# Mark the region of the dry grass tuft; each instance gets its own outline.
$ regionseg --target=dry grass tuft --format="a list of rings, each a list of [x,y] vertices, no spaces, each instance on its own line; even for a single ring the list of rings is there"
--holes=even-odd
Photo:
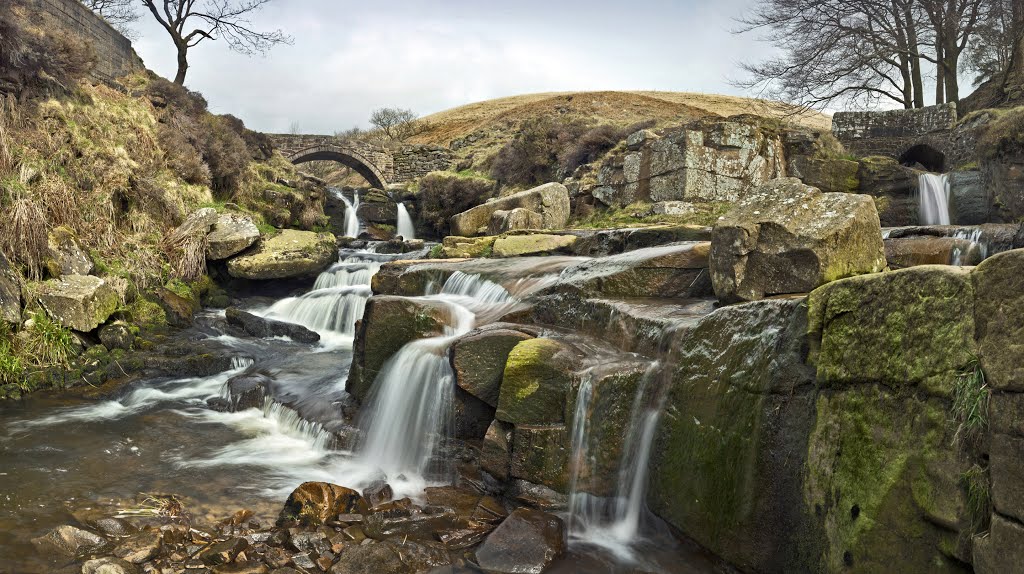
[[[16,199],[13,203],[7,224],[0,227],[0,250],[8,259],[24,266],[30,279],[42,279],[45,259],[50,255],[47,231],[47,220],[42,209],[29,197],[23,196]]]

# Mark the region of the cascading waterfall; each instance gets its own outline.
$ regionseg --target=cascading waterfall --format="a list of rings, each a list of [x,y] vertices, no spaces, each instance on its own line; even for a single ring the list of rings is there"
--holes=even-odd
[[[357,212],[360,202],[358,191],[353,191],[353,201],[349,201],[340,190],[333,191],[339,199],[345,204],[345,235],[349,237],[358,237],[361,230]]]
[[[654,435],[667,395],[668,385],[661,380],[662,362],[655,362],[647,370],[641,379],[632,407],[630,425],[623,447],[623,456],[620,461],[614,497],[609,499],[595,496],[587,492],[588,485],[580,478],[584,467],[593,461],[589,451],[590,407],[593,396],[593,376],[585,376],[579,390],[571,435],[572,447],[569,516],[569,530],[571,539],[575,542],[600,546],[606,548],[623,560],[637,560],[630,546],[637,540],[645,510],[645,502],[648,480],[648,467]]]
[[[960,266],[964,265],[964,261],[969,253],[976,251],[981,261],[988,257],[988,244],[983,240],[981,228],[976,227],[972,229],[961,229],[956,231],[953,236],[956,239],[962,240],[968,243],[968,247],[964,248],[958,245],[952,250],[950,264],[954,266]]]
[[[397,234],[407,241],[415,239],[415,229],[411,218],[404,203],[398,201],[397,206],[397,220],[396,222]]]
[[[949,202],[950,190],[948,174],[935,174],[927,173],[919,176],[919,216],[921,225],[950,225],[950,220]]]

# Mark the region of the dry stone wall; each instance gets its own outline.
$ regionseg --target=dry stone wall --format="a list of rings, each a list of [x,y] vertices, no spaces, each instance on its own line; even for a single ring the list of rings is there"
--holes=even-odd
[[[81,38],[91,45],[96,55],[96,65],[92,73],[95,79],[109,83],[125,75],[144,70],[144,64],[132,47],[131,41],[77,0],[27,0],[30,6],[37,9],[39,14],[47,14],[69,33]]]

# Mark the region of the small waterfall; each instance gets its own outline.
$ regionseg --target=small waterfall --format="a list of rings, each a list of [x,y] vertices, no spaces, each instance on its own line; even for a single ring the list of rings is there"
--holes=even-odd
[[[949,179],[947,174],[933,174],[929,173],[920,175],[919,180],[919,216],[921,225],[950,225],[949,201],[950,193]]]
[[[972,229],[959,229],[953,234],[954,239],[962,240],[968,243],[968,247],[964,248],[959,245],[955,246],[952,251],[950,264],[954,266],[963,266],[967,255],[973,252],[978,255],[978,260],[984,260],[988,255],[988,244],[983,240],[981,227],[976,227]]]
[[[588,485],[581,480],[582,469],[593,457],[589,452],[590,408],[594,392],[592,375],[586,376],[580,386],[573,423],[570,468],[571,476],[568,526],[571,540],[606,548],[623,560],[631,561],[637,559],[630,547],[637,539],[646,509],[645,502],[652,442],[667,396],[668,385],[662,378],[662,362],[655,362],[645,372],[638,386],[631,412],[630,426],[623,447],[623,455],[620,461],[614,497],[610,499],[598,497],[587,492]]]
[[[397,234],[407,241],[415,239],[415,229],[411,218],[406,208],[405,204],[401,202],[397,202],[397,219],[396,224],[397,230]]]
[[[353,201],[349,201],[340,191],[335,191],[336,195],[345,205],[345,235],[349,237],[358,237],[361,230],[357,212],[360,202],[358,191],[353,192]]]
[[[498,284],[483,278],[477,274],[468,274],[457,270],[450,276],[442,287],[440,294],[467,297],[482,303],[505,303],[512,297],[505,288]]]

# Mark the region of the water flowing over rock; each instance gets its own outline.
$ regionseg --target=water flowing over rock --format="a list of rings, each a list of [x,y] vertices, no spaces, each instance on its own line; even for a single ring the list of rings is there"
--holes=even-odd
[[[396,231],[397,235],[408,241],[416,239],[415,232],[415,227],[404,203],[399,202],[397,205],[397,210]]]
[[[754,191],[733,210],[719,220],[715,228],[710,255],[710,269],[716,295],[725,302],[752,300],[779,294],[806,293],[827,282],[853,275],[881,271],[886,264],[878,216],[871,198],[863,195],[833,193],[825,194],[791,177],[770,182]]]
[[[253,250],[228,261],[228,270],[232,277],[259,280],[314,276],[321,272],[337,259],[336,239],[330,234],[291,230],[282,230],[278,235],[262,239]]]
[[[113,288],[104,280],[94,276],[70,275],[43,283],[39,295],[39,301],[49,314],[62,325],[71,329],[82,332],[90,332],[107,320],[117,307],[118,297]]]
[[[260,239],[260,231],[248,216],[233,214],[220,214],[213,225],[211,231],[207,236],[207,260],[221,260],[226,259],[243,251],[255,243]]]
[[[257,337],[287,337],[298,342],[309,343],[319,342],[320,338],[319,334],[300,325],[279,321],[258,316],[233,307],[226,310],[225,315],[228,323],[238,327],[250,335]]]
[[[563,521],[555,516],[541,511],[528,509],[517,509],[492,533],[488,536],[484,543],[476,552],[476,559],[480,566],[487,571],[499,574],[540,574],[565,551],[565,535]]]
[[[491,201],[451,217],[451,235],[469,237],[486,233],[494,213],[498,211],[510,211],[519,207],[542,215],[542,229],[562,229],[567,225],[570,212],[570,205],[568,191],[564,185],[557,183],[550,183],[506,197]]]
[[[708,260],[711,244],[707,242],[687,242],[640,249],[626,253],[588,261],[567,268],[559,275],[558,288],[569,287],[580,290],[590,295],[606,297],[690,297],[710,294],[710,277],[708,273]]]
[[[919,192],[919,209],[920,225],[947,225],[951,224],[949,203],[950,197],[950,185],[948,176],[944,174],[934,174],[929,173],[920,175]]]

